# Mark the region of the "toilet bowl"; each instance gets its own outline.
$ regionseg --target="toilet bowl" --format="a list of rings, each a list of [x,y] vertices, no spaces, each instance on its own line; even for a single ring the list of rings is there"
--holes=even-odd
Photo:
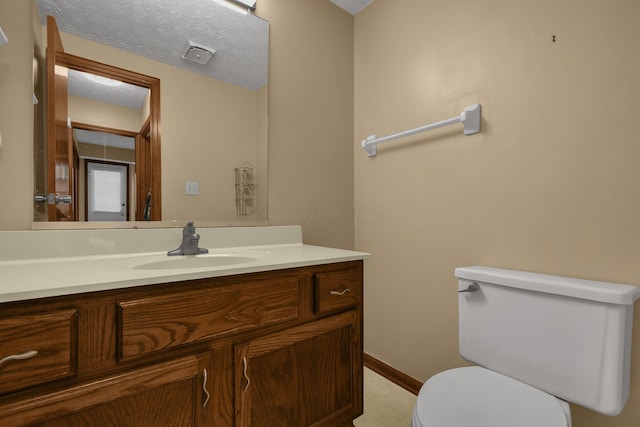
[[[568,403],[549,394],[506,376],[477,366],[450,369],[431,377],[421,388],[413,414],[412,427],[571,427],[570,411]]]
[[[568,401],[610,416],[618,415],[624,409],[629,393],[633,304],[640,296],[640,287],[485,267],[457,267],[459,314],[459,349],[462,357],[478,366],[451,369],[437,374],[425,382],[418,394],[411,427],[572,427]]]

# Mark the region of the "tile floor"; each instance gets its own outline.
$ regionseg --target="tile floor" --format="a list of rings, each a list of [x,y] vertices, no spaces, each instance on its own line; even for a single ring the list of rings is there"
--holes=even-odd
[[[369,369],[364,368],[364,414],[355,420],[355,427],[410,427],[413,409],[416,400],[416,396],[410,392],[400,387]]]

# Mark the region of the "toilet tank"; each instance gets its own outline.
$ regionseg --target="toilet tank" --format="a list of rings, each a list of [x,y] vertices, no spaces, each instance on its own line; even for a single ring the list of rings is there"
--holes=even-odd
[[[629,392],[632,318],[634,301],[640,296],[640,287],[486,267],[462,267],[455,270],[459,291],[466,291],[472,284],[471,291],[459,293],[459,347],[461,356],[474,363],[521,381],[563,399],[608,415],[618,415],[624,407]]]

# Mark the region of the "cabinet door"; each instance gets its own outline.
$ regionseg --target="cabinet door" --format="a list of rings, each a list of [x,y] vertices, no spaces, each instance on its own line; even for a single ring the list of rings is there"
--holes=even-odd
[[[0,425],[55,427],[114,426],[132,427],[151,426],[178,426],[183,427],[203,425],[204,415],[203,405],[206,401],[207,394],[202,391],[204,367],[208,367],[207,358],[186,357],[179,359],[147,367],[44,395],[30,398],[0,407]]]
[[[360,329],[358,312],[354,310],[249,341],[236,346],[235,390],[236,396],[236,427],[283,426],[292,427],[315,426],[334,426],[348,423],[362,413],[362,355]]]

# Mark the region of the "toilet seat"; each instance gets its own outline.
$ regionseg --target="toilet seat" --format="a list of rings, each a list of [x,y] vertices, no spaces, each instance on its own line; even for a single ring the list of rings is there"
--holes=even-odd
[[[473,366],[448,370],[435,375],[424,384],[420,391],[414,411],[412,427],[571,427],[569,407],[567,403],[549,394],[523,383],[503,375],[478,366]]]

